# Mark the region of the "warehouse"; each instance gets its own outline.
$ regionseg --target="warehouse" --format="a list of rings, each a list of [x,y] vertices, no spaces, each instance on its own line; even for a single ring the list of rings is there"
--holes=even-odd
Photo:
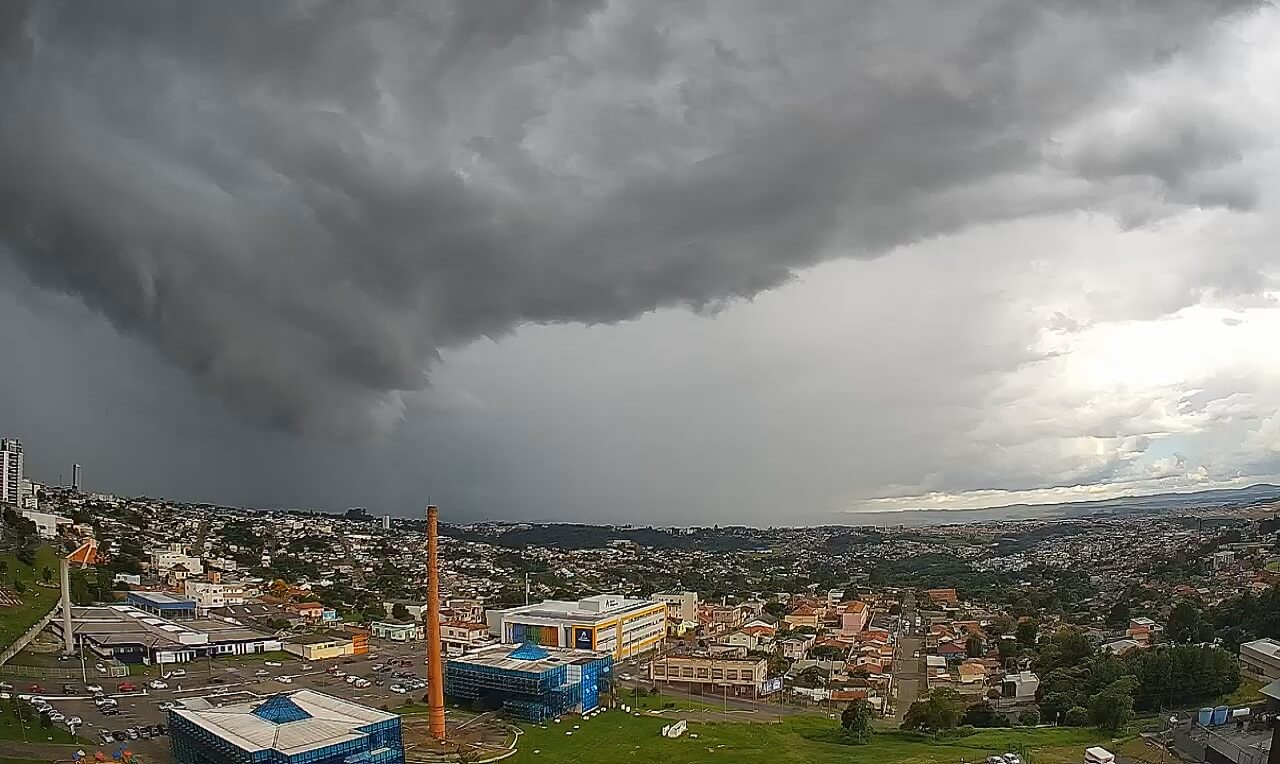
[[[181,663],[210,656],[251,654],[282,649],[276,636],[228,622],[204,619],[175,622],[126,605],[114,605],[102,607],[72,607],[72,630],[74,642],[86,647],[101,659],[115,659],[128,664],[160,664]],[[62,639],[62,619],[54,619],[49,626]]]

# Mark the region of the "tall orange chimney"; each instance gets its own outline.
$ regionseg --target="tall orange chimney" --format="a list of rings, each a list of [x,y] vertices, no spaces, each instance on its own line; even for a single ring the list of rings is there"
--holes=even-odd
[[[428,557],[428,590],[427,594],[428,616],[428,681],[429,703],[429,728],[431,737],[442,742],[446,737],[443,678],[439,592],[438,545],[437,531],[438,509],[435,505],[428,505],[427,510]]]

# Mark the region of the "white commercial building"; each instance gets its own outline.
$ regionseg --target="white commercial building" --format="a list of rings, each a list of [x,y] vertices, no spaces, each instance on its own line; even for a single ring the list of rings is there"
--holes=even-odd
[[[21,442],[15,439],[0,439],[0,502],[17,507],[22,505],[22,487],[24,475],[23,469],[23,451]]]
[[[201,575],[204,571],[203,564],[201,558],[190,556],[179,550],[170,549],[161,551],[152,551],[151,560],[152,571],[161,576],[167,575],[172,569],[180,565],[184,567],[188,576]]]
[[[652,595],[651,599],[665,603],[668,608],[668,614],[673,619],[681,621],[696,621],[699,601],[697,592],[660,592]]]
[[[1266,683],[1280,678],[1280,642],[1269,638],[1264,638],[1242,644],[1239,651],[1240,673],[1245,676]]]
[[[73,519],[49,513],[27,510],[20,510],[21,515],[36,524],[38,535],[43,538],[55,538],[58,534],[58,527],[64,525],[73,525]]]
[[[609,653],[617,660],[629,658],[658,644],[665,639],[667,608],[665,603],[647,599],[630,599],[617,595],[596,595],[576,601],[550,601],[502,610],[491,610],[486,613],[490,633],[505,643],[531,642],[546,647],[560,647]]]
[[[227,606],[244,605],[253,595],[242,582],[230,582],[195,580],[189,578],[184,581],[184,592],[187,597],[195,600],[199,611],[206,612],[210,609]]]

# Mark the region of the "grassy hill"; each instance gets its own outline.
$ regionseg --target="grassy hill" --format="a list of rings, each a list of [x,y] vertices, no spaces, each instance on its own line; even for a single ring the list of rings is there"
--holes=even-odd
[[[867,746],[846,745],[835,720],[814,716],[790,717],[779,723],[689,723],[689,733],[678,739],[662,739],[659,729],[677,717],[667,720],[650,717],[635,717],[611,710],[589,721],[567,718],[560,724],[527,727],[520,739],[518,753],[508,761],[515,763],[552,762],[567,764],[592,764],[622,761],[638,764],[729,762],[736,764],[847,764],[852,761],[880,764],[958,764],[962,761],[980,762],[991,753],[1019,752],[1029,764],[1074,764],[1082,760],[1084,747],[1108,741],[1108,736],[1094,729],[1057,728],[984,730],[959,740],[937,741],[925,736],[893,730],[881,730]]]
[[[48,567],[52,574],[52,583],[58,584],[59,557],[51,547],[46,545],[38,548],[34,565],[23,564],[13,552],[0,555],[0,559],[5,561],[6,567],[0,583],[11,591],[15,591],[14,581],[21,581],[25,591],[19,594],[23,604],[16,607],[0,607],[0,649],[7,647],[51,609],[59,600],[59,589],[42,586],[44,568]]]

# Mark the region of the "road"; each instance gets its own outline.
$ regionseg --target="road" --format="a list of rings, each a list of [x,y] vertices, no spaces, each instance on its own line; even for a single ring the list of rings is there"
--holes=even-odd
[[[898,651],[899,659],[895,669],[895,719],[901,721],[910,706],[925,690],[926,681],[923,631],[915,626],[916,611],[914,595],[908,594],[904,597],[902,613],[903,632],[900,636]]]

